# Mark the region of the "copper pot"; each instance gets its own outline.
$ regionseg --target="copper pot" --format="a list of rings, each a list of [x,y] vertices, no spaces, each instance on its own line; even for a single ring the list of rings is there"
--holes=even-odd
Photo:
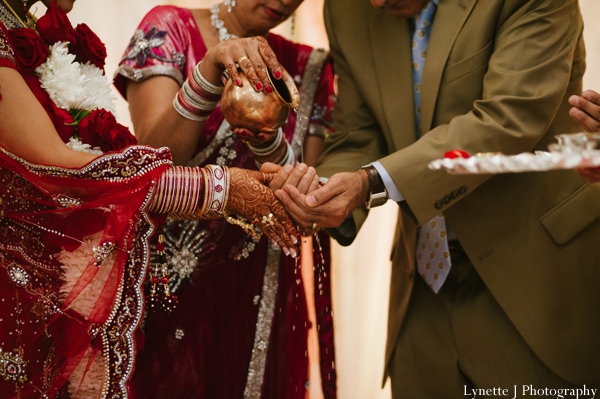
[[[256,134],[261,133],[272,134],[286,122],[290,108],[296,110],[300,104],[300,96],[297,88],[290,74],[282,67],[282,77],[278,80],[273,77],[269,70],[269,78],[274,90],[271,94],[266,94],[262,91],[256,92],[242,71],[238,70],[242,83],[242,87],[236,86],[229,78],[225,85],[220,104],[223,115],[233,128],[245,128]]]

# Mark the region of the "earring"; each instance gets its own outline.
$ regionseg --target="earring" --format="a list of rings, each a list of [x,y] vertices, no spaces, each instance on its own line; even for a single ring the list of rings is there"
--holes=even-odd
[[[27,6],[28,0],[22,0],[23,4],[23,12],[26,16],[28,12]]]
[[[232,11],[233,7],[235,7],[237,3],[237,0],[224,0],[224,5],[227,6],[227,11],[230,12]]]

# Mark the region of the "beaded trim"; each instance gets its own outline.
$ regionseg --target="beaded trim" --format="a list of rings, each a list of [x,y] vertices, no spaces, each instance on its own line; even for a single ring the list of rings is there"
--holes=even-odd
[[[246,386],[244,392],[244,399],[261,399],[269,343],[270,339],[275,311],[276,300],[278,288],[279,268],[279,263],[281,256],[281,249],[270,245],[268,247],[266,267],[263,279],[262,292],[259,301],[259,308],[256,325],[256,329],[247,378]]]
[[[178,69],[170,65],[155,65],[139,69],[138,68],[134,68],[128,65],[121,65],[115,70],[114,79],[119,75],[136,82],[140,82],[154,76],[167,76],[172,78],[181,86],[184,81],[183,73]]]
[[[300,89],[300,97],[301,101],[297,113],[296,123],[293,137],[291,141],[291,145],[294,153],[297,159],[303,160],[303,146],[305,137],[310,120],[314,101],[314,97],[320,81],[320,77],[327,58],[330,53],[323,49],[313,49],[310,54],[305,69],[302,80],[302,85]]]
[[[24,160],[16,155],[1,147],[0,151],[9,157],[18,162],[29,171],[37,175],[44,176],[67,177],[75,177],[86,180],[118,181],[124,179],[129,179],[138,177],[161,166],[171,164],[170,157],[170,153],[168,148],[153,149],[143,146],[130,146],[121,153],[109,154],[99,157],[83,167],[79,169],[71,169],[54,166],[48,166],[35,164]]]
[[[4,5],[0,4],[0,20],[8,30],[10,30],[25,27],[25,26],[10,10],[6,9]]]
[[[0,58],[4,58],[8,59],[13,63],[15,63],[14,52],[12,48],[8,43],[8,39],[5,34],[1,29],[0,31]],[[0,11],[4,10],[0,6]]]
[[[150,257],[150,239],[156,230],[156,226],[147,212],[154,193],[151,189],[143,205],[138,224],[138,234],[130,254],[124,277],[121,281],[115,302],[115,306],[108,319],[99,332],[102,341],[107,370],[101,397],[129,398],[127,384],[133,372],[136,356],[135,333],[143,316],[144,304],[143,286]]]

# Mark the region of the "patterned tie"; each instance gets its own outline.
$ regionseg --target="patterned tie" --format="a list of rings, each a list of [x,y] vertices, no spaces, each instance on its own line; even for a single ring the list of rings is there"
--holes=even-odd
[[[417,248],[417,257],[418,271],[435,293],[439,291],[447,276],[451,266],[448,246],[445,220],[443,215],[438,215],[424,225],[420,230]],[[433,21],[437,6],[435,0],[429,3],[415,18],[415,31],[413,36],[412,49],[414,97],[418,136],[421,134],[421,115],[420,111],[422,78]]]

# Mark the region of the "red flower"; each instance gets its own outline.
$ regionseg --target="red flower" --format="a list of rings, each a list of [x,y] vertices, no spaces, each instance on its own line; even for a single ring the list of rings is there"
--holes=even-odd
[[[50,45],[52,45],[58,42],[68,42],[72,44],[76,43],[76,32],[73,28],[65,12],[57,4],[56,0],[53,0],[48,7],[46,14],[37,20],[37,29],[41,37]]]
[[[462,150],[455,149],[447,152],[444,154],[444,158],[452,159],[459,158],[467,158],[471,157],[469,155],[466,151]]]
[[[68,310],[56,318],[49,326],[49,331],[53,339],[56,351],[58,354],[65,357],[82,353],[90,344],[91,338],[88,332],[88,327],[86,322],[82,320],[81,316],[72,310]]]
[[[105,45],[93,31],[85,24],[79,24],[75,29],[76,43],[72,43],[69,47],[70,52],[76,56],[78,60],[83,63],[90,62],[97,67],[104,70],[105,61],[107,54]]]
[[[128,146],[137,144],[137,140],[129,131],[125,126],[118,124],[114,116],[109,112],[103,109],[92,111],[87,117],[80,121],[78,129],[78,136],[84,144],[89,144],[93,147],[100,147],[103,152],[120,150]]]
[[[19,67],[27,71],[33,71],[39,66],[47,60],[49,54],[49,50],[43,39],[32,29],[26,28],[20,28],[18,29],[10,30],[9,32],[14,48],[17,63]]]

